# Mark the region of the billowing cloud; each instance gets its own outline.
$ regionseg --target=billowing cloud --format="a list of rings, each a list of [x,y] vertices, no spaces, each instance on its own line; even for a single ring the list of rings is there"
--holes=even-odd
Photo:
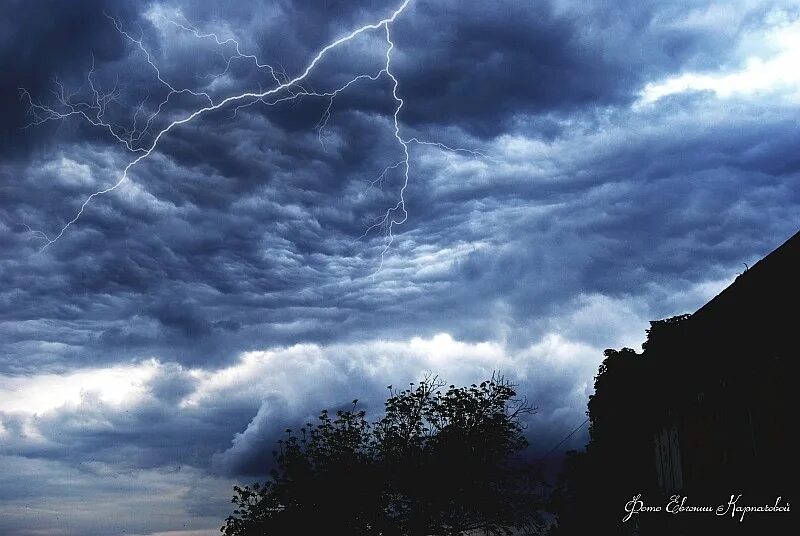
[[[168,92],[158,75],[174,86],[219,97],[266,87],[301,71],[323,45],[396,9],[396,2],[174,2],[11,2],[0,31],[0,329],[0,443],[9,478],[0,481],[0,496],[11,497],[15,482],[41,474],[42,486],[28,486],[0,512],[0,533],[193,534],[216,526],[227,503],[219,495],[234,479],[261,473],[280,431],[358,397],[368,409],[378,411],[387,385],[417,380],[428,370],[454,383],[475,382],[498,369],[520,384],[520,392],[541,409],[528,428],[536,450],[555,442],[579,423],[604,347],[639,346],[650,320],[693,311],[795,231],[800,223],[800,166],[796,62],[799,13],[795,1],[743,0],[704,5],[682,0],[599,2],[467,2],[413,0],[393,27],[393,67],[403,104],[398,123],[403,135],[473,152],[411,142],[409,183],[404,193],[408,215],[380,263],[388,238],[378,229],[362,234],[398,201],[403,178],[394,126],[391,79],[360,80],[333,100],[310,97],[280,104],[225,107],[172,130],[119,188],[93,200],[60,240],[43,250],[41,231],[52,237],[74,216],[89,194],[112,185],[134,156],[107,130],[72,117],[38,125],[19,89],[24,86],[34,104],[57,106],[60,94],[93,99],[88,72],[94,87],[114,95],[102,113],[146,146],[156,130],[196,108],[205,96],[172,94],[147,133],[142,127]],[[385,65],[385,35],[374,31],[325,57],[304,89],[323,92]],[[152,522],[124,525],[126,495]],[[109,515],[93,521],[79,501],[99,501]],[[25,501],[39,493],[42,512]],[[139,39],[160,71],[148,64]],[[52,512],[71,514],[54,522]]]
[[[2,414],[3,452],[8,455],[25,455],[79,463],[87,458],[130,467],[161,467],[185,464],[233,475],[246,469],[253,474],[263,474],[270,462],[267,454],[284,428],[311,419],[324,407],[339,407],[358,397],[376,419],[380,415],[387,382],[402,385],[433,373],[452,383],[469,384],[500,373],[519,385],[520,394],[539,408],[539,416],[531,424],[532,434],[547,433],[535,441],[539,448],[564,428],[580,419],[596,365],[594,358],[601,349],[550,333],[533,345],[518,350],[499,342],[463,343],[444,333],[426,339],[376,340],[326,346],[303,344],[241,354],[230,366],[215,369],[191,368],[154,359],[106,368],[87,369],[60,376],[52,374],[0,378],[0,393],[6,402]],[[579,313],[563,321],[580,332],[585,321]],[[612,309],[620,306],[587,299],[587,307],[597,310]],[[622,313],[619,324],[627,320]]]
[[[599,349],[552,333],[527,348],[516,350],[497,342],[466,343],[445,334],[402,341],[377,340],[327,346],[308,344],[244,353],[228,367],[217,369],[186,368],[154,359],[112,367],[81,370],[62,377],[48,374],[25,377],[0,377],[0,397],[7,402],[0,414],[1,459],[11,467],[16,459],[25,461],[8,474],[17,479],[34,470],[40,473],[23,493],[0,487],[15,498],[3,508],[13,514],[4,522],[10,527],[35,511],[20,511],[27,497],[37,496],[41,515],[31,528],[52,526],[62,516],[70,518],[69,528],[91,523],[91,531],[154,531],[170,527],[158,519],[189,517],[188,526],[204,528],[210,513],[222,514],[225,502],[218,498],[235,480],[263,477],[272,464],[270,453],[286,427],[313,420],[321,409],[346,407],[356,397],[373,418],[379,418],[388,381],[399,386],[432,374],[461,385],[483,380],[498,371],[518,385],[518,392],[539,410],[529,421],[527,432],[534,447],[532,455],[541,454],[582,419]],[[87,516],[115,500],[113,511],[123,511],[136,503],[156,514],[155,519],[90,523]],[[136,475],[132,483],[112,488],[119,475]],[[202,503],[202,516],[191,517],[193,501]],[[152,506],[154,492],[166,500],[169,506]],[[57,485],[68,479],[73,483],[67,493]],[[169,516],[162,511],[169,507],[180,509]],[[98,493],[107,493],[98,506]],[[582,435],[572,441],[579,445]]]

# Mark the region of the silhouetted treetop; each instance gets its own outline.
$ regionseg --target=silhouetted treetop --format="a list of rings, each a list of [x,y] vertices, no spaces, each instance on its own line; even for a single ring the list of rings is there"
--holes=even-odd
[[[221,530],[226,536],[304,534],[397,535],[517,534],[531,534],[541,525],[537,510],[542,501],[534,491],[532,473],[517,454],[527,446],[520,417],[536,412],[523,400],[518,400],[512,384],[499,377],[465,387],[447,386],[433,376],[402,390],[390,388],[383,417],[371,423],[354,399],[351,409],[335,412],[322,411],[316,423],[307,423],[296,432],[288,428],[275,453],[276,466],[268,483],[234,488],[236,509]]]

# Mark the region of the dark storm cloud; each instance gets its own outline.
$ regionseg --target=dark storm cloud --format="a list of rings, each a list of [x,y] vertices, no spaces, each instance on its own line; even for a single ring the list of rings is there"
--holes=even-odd
[[[26,108],[20,100],[19,87],[27,88],[32,94],[45,98],[52,87],[54,76],[73,83],[84,75],[93,53],[98,62],[112,61],[124,56],[124,48],[112,26],[105,23],[104,10],[130,18],[134,13],[132,3],[113,0],[92,0],[76,3],[68,3],[56,1],[27,2],[23,0],[12,0],[4,5],[6,15],[0,23],[0,63],[3,73],[0,84],[0,154],[4,158],[13,158],[28,147],[42,132],[21,134],[19,129],[28,123]]]
[[[563,5],[549,2],[525,3],[502,1],[498,2],[420,2],[410,5],[411,16],[398,22],[394,35],[399,51],[395,67],[403,81],[402,94],[407,100],[404,116],[405,123],[422,128],[456,124],[470,132],[490,137],[508,130],[519,117],[553,113],[566,117],[587,107],[630,104],[645,81],[683,68],[714,67],[725,63],[738,29],[734,27],[715,33],[674,25],[675,20],[692,6],[659,2]],[[376,90],[370,89],[351,104],[367,110],[376,105]],[[742,26],[767,10],[755,10],[735,23]],[[347,107],[347,98],[339,106]]]
[[[411,218],[390,254],[384,277],[360,279],[373,268],[380,241],[351,242],[366,225],[370,206],[309,189],[300,161],[289,163],[281,180],[245,189],[213,172],[187,172],[174,165],[162,177],[156,164],[137,178],[157,196],[106,198],[62,241],[29,260],[8,257],[6,303],[14,303],[3,329],[12,346],[6,358],[8,368],[54,366],[52,355],[62,353],[85,363],[134,358],[145,352],[191,364],[233,359],[241,350],[306,341],[324,342],[369,336],[402,337],[446,331],[473,341],[496,336],[498,326],[484,317],[499,295],[514,313],[500,322],[522,334],[536,323],[546,330],[548,314],[579,293],[599,293],[618,298],[654,283],[679,287],[704,281],[714,269],[719,279],[761,255],[791,233],[798,194],[791,186],[798,173],[789,149],[799,140],[797,127],[777,110],[771,118],[729,120],[714,127],[691,128],[686,119],[622,113],[619,125],[556,144],[534,164],[559,170],[555,176],[531,169],[524,156],[512,165],[489,164],[493,182],[460,182],[454,170],[436,171],[444,158],[456,165],[471,165],[464,158],[433,155],[431,166],[416,169],[430,180],[412,183],[409,192]],[[423,272],[425,248],[462,248],[433,274]],[[180,199],[185,183],[204,181],[217,197],[191,203]],[[32,356],[29,343],[33,331],[42,342],[68,343]],[[587,140],[595,146],[601,157],[583,155]],[[645,137],[638,133],[652,122],[663,124]],[[709,106],[702,101],[687,105],[691,114]],[[654,317],[680,312],[655,308],[649,313]],[[30,238],[20,232],[15,243],[23,245]]]
[[[151,114],[165,94],[140,51],[116,32],[103,10],[149,47],[168,81],[221,96],[269,85],[270,76],[241,58],[216,82],[206,75],[222,72],[231,49],[198,40],[158,18],[181,13],[202,31],[218,31],[292,76],[328,41],[394,10],[395,2],[230,2],[123,3],[13,3],[14,20],[0,23],[2,145],[0,169],[0,391],[14,394],[14,383],[122,367],[144,367],[151,356],[160,364],[131,400],[112,402],[91,391],[38,413],[0,407],[1,464],[26,459],[23,476],[44,468],[47,478],[109,483],[108,471],[145,476],[141,489],[170,489],[161,472],[183,466],[201,475],[259,474],[280,431],[357,397],[371,410],[380,407],[386,384],[417,380],[426,370],[465,384],[502,369],[540,409],[529,428],[537,453],[555,443],[580,422],[603,347],[641,344],[648,320],[692,311],[796,230],[800,221],[800,135],[793,101],[746,95],[722,99],[711,90],[669,96],[645,106],[636,104],[645,85],[682,72],[741,68],[748,54],[736,48],[745,40],[759,42],[758,30],[777,4],[696,7],[693,2],[413,2],[393,27],[402,134],[481,151],[486,158],[411,143],[411,174],[405,197],[409,213],[376,275],[386,239],[379,231],[357,239],[389,207],[396,205],[403,178],[398,168],[372,183],[403,155],[393,136],[391,80],[357,83],[333,103],[326,129],[316,131],[328,102],[316,97],[276,106],[227,107],[174,129],[118,190],[95,199],[62,239],[46,249],[29,227],[54,235],[92,192],[112,184],[133,156],[106,134],[74,119],[19,131],[26,107],[16,99],[18,85],[46,103],[56,73],[71,90],[81,87],[94,51],[99,85],[124,89],[108,116],[129,127],[137,104]],[[324,60],[307,89],[328,91],[360,72],[375,73],[383,67],[384,35],[376,32]],[[202,97],[171,97],[154,131],[196,108]],[[189,500],[200,510],[212,500],[203,493]],[[196,476],[174,478],[196,492]],[[19,535],[24,519],[0,526]],[[154,524],[135,529],[143,533],[170,528]],[[79,473],[90,459],[97,474]],[[0,497],[13,484],[0,479]],[[95,533],[122,533],[117,525]],[[82,486],[75,496],[95,497]]]
[[[485,288],[486,301],[499,294],[517,311],[513,316],[523,321],[543,319],[577,289],[619,298],[651,285],[665,285],[680,293],[680,286],[700,282],[705,278],[726,277],[730,269],[765,254],[796,229],[797,171],[781,167],[774,173],[775,162],[793,161],[787,149],[800,135],[795,124],[777,110],[769,127],[762,121],[741,120],[711,128],[690,127],[683,119],[659,117],[626,117],[620,129],[607,128],[588,146],[602,154],[600,161],[584,162],[581,154],[587,147],[587,138],[582,136],[580,146],[566,143],[555,164],[562,174],[557,177],[535,177],[485,191],[482,185],[465,197],[480,198],[480,203],[462,200],[463,191],[456,191],[452,206],[460,206],[473,225],[447,226],[443,232],[456,234],[450,240],[487,236],[496,237],[502,246],[472,253],[460,264],[461,277],[470,284],[463,301],[479,302]],[[657,317],[677,313],[654,300],[648,314]],[[644,126],[654,120],[665,123],[644,137]],[[618,149],[604,148],[609,136],[617,137]],[[766,130],[781,133],[773,138],[765,135]],[[753,170],[754,160],[765,165]],[[690,109],[702,114],[697,104]],[[432,210],[446,213],[440,205]],[[626,129],[632,127],[636,140]]]
[[[731,22],[723,31],[709,32],[705,29],[674,24],[693,7],[691,3],[640,2],[605,4],[500,1],[491,3],[415,2],[393,28],[398,53],[393,63],[403,82],[401,90],[407,101],[404,113],[405,123],[421,128],[456,124],[471,132],[490,137],[512,127],[516,119],[529,115],[556,113],[564,117],[589,106],[630,104],[645,81],[682,68],[715,67],[725,63],[739,30],[766,13],[769,6],[757,6]],[[372,19],[375,12],[390,12],[394,3],[298,3],[282,2],[267,6],[246,3],[194,4],[181,6],[180,11],[199,26],[223,19],[246,35],[259,35],[258,42],[247,44],[265,52],[290,74],[298,72],[313,53],[329,41]],[[386,112],[388,87],[358,86],[339,100],[335,108]],[[280,108],[267,112],[277,124],[290,129],[313,127],[320,117],[319,106],[309,105],[299,108]],[[320,68],[320,80],[346,80],[353,68],[352,57],[334,53]],[[233,69],[232,76],[255,83],[246,69]],[[375,72],[375,62],[366,61],[358,66]],[[382,38],[375,35],[373,49]]]

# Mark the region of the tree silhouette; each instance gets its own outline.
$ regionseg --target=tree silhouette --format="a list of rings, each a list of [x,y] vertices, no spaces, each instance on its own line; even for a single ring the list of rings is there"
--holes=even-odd
[[[432,376],[403,390],[390,389],[383,418],[370,423],[354,399],[352,408],[332,415],[323,410],[316,424],[307,423],[296,433],[289,429],[275,452],[276,466],[267,483],[234,488],[236,509],[220,530],[227,536],[329,534],[403,536],[478,534],[532,534],[542,525],[538,512],[542,499],[534,490],[533,472],[518,454],[527,446],[520,417],[536,412],[523,400],[517,399],[513,384],[494,376],[490,380],[467,387],[448,386]]]

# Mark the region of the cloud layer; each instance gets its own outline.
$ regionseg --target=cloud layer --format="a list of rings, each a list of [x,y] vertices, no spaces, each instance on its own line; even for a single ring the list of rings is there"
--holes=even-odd
[[[60,87],[78,99],[93,99],[87,73],[97,89],[115,92],[103,116],[139,133],[141,143],[204,100],[184,92],[170,97],[148,134],[140,129],[167,93],[156,77],[217,99],[298,74],[323,45],[396,9],[393,2],[107,2],[10,4],[13,21],[0,23],[0,221],[0,461],[9,476],[0,481],[0,532],[7,534],[143,534],[210,529],[224,518],[229,484],[261,473],[280,430],[357,397],[371,410],[379,411],[386,385],[418,380],[427,370],[455,383],[469,383],[501,370],[541,409],[528,428],[540,453],[580,422],[603,348],[640,345],[649,320],[693,311],[795,231],[800,223],[800,174],[797,77],[786,66],[800,61],[799,12],[794,2],[743,0],[700,6],[693,2],[462,2],[413,0],[393,27],[393,69],[404,104],[398,117],[402,136],[480,152],[449,151],[439,146],[411,143],[407,214],[377,272],[388,238],[378,229],[361,236],[400,196],[402,147],[395,140],[391,79],[359,80],[333,101],[323,98],[225,108],[174,129],[119,189],[94,200],[62,239],[42,251],[37,229],[52,236],[73,217],[89,194],[114,183],[134,156],[107,132],[75,117],[37,125],[18,89],[24,86],[34,103],[56,107]],[[370,32],[326,57],[305,84],[308,91],[328,92],[360,73],[376,74],[384,65],[386,42],[381,32]],[[94,501],[117,522],[95,519],[77,505]],[[230,38],[276,70],[259,68],[249,56],[237,58]],[[130,521],[135,510],[151,512],[147,520]],[[160,72],[148,65],[139,38]],[[117,32],[109,14],[133,40]]]

